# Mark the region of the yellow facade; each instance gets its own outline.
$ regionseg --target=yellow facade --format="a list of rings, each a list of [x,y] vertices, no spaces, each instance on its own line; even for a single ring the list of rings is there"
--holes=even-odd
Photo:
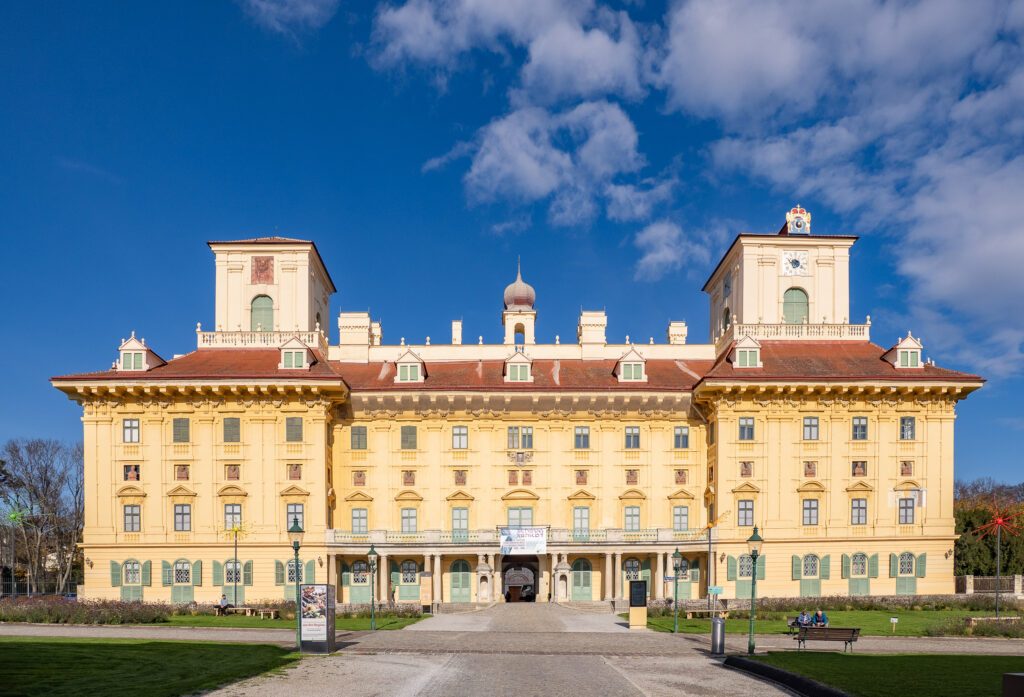
[[[793,288],[830,289],[835,313],[845,310],[849,239],[813,238],[815,255],[799,251],[811,243],[794,236],[740,236],[705,287],[721,317],[712,321],[712,344],[686,344],[686,323],[672,322],[666,344],[606,341],[604,312],[582,312],[575,343],[536,344],[534,291],[519,278],[505,290],[505,344],[462,344],[462,322],[453,323],[451,343],[384,344],[380,324],[362,312],[339,315],[339,344],[331,345],[319,322],[333,285],[313,244],[277,238],[211,244],[217,259],[217,314],[252,326],[197,332],[198,350],[166,362],[135,336],[123,343],[112,371],[54,378],[55,385],[83,405],[86,499],[84,597],[213,602],[223,594],[238,603],[293,597],[295,579],[336,584],[339,602],[395,601],[426,605],[535,597],[537,601],[600,602],[625,598],[630,579],[645,579],[651,598],[706,599],[709,586],[720,586],[723,598],[748,597],[754,575],[759,596],[953,593],[953,435],[956,402],[981,385],[980,378],[938,368],[922,359],[918,340],[909,337],[888,351],[869,342],[867,325],[808,323],[755,323],[752,309],[771,306],[755,289],[781,295]],[[536,555],[501,556],[499,527],[544,527],[545,548]],[[298,515],[305,530],[298,575],[291,566],[287,529]],[[755,524],[765,541],[759,568],[753,570],[745,547]],[[382,556],[373,582],[365,566],[370,545]],[[678,548],[685,562],[674,590],[671,554]],[[305,291],[293,269],[311,270]],[[294,331],[280,331],[279,316],[296,324]],[[735,317],[727,305],[743,290]],[[780,314],[793,317],[790,293]],[[794,267],[771,274],[780,259]]]

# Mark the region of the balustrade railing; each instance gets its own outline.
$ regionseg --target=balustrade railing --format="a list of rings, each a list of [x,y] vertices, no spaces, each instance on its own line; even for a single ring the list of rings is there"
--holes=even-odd
[[[425,530],[413,533],[408,533],[380,530],[372,530],[366,533],[356,533],[334,529],[327,531],[328,544],[351,545],[389,544],[397,545],[499,545],[498,529],[491,529],[455,531]],[[707,542],[707,531],[703,529],[677,530],[670,528],[654,528],[633,530],[617,529],[581,529],[547,528],[547,544],[591,544],[614,543],[630,544]]]
[[[311,348],[326,352],[328,347],[327,338],[321,330],[307,331],[226,331],[204,332],[197,325],[197,348],[278,348],[288,341],[294,338]]]

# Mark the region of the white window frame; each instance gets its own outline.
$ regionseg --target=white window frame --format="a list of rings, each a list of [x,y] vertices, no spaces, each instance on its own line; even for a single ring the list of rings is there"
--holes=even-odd
[[[902,441],[912,441],[916,440],[916,417],[912,416],[900,416],[899,429],[900,429],[899,438]]]
[[[400,581],[402,585],[413,585],[419,582],[418,576],[419,572],[418,566],[416,562],[412,560],[403,560],[400,566]]]
[[[644,374],[644,364],[641,362],[622,362],[620,370],[620,380],[625,381],[643,381],[645,377]]]
[[[398,365],[398,382],[420,382],[421,366],[417,363],[404,363]]]
[[[533,526],[533,507],[509,507],[507,513],[508,527],[517,528]]]
[[[900,525],[911,525],[915,524],[916,513],[915,508],[916,500],[912,497],[902,497],[898,499],[898,520]]]
[[[127,504],[123,506],[123,528],[125,533],[137,533],[141,531],[141,505],[137,504]]]
[[[640,430],[639,426],[626,426],[624,429],[624,449],[640,449]]]
[[[641,580],[642,570],[642,566],[640,560],[635,558],[628,558],[623,561],[623,570],[625,581],[637,581]]]
[[[802,559],[801,577],[805,579],[816,579],[820,577],[820,558],[814,554],[807,554]]]
[[[351,526],[353,534],[368,534],[368,508],[353,508],[351,511]]]
[[[744,579],[753,578],[754,572],[753,558],[748,554],[739,555],[737,566],[737,578]]]
[[[590,428],[587,426],[576,426],[574,430],[574,449],[583,450],[588,450],[590,447]]]
[[[468,426],[457,425],[452,427],[452,449],[459,450],[468,449]]]
[[[737,525],[741,527],[752,527],[754,524],[754,503],[753,499],[744,499],[738,501],[738,506]]]
[[[123,420],[123,431],[122,433],[123,443],[128,444],[138,444],[140,441],[140,420],[136,418],[127,418]]]
[[[754,417],[738,417],[738,440],[746,442],[753,441],[755,440],[755,421]]]
[[[867,498],[853,498],[851,501],[851,525],[867,525]]]
[[[172,581],[174,585],[192,585],[192,577],[191,572],[192,570],[191,563],[185,560],[178,560],[174,562],[172,569]]]
[[[815,416],[805,416],[803,419],[803,440],[808,441],[819,441],[820,429],[819,417]]]
[[[234,503],[224,504],[223,510],[224,512],[224,524],[225,530],[232,530],[236,525],[240,527],[242,523],[242,509],[241,504]]]
[[[298,520],[299,526],[305,529],[304,510],[304,503],[286,503],[286,509],[285,526],[287,530],[290,527],[297,516]]]
[[[818,499],[811,498],[802,500],[802,525],[807,526],[817,526],[819,522],[820,504]]]
[[[628,532],[636,532],[640,530],[640,506],[626,506],[624,509],[624,530]]]
[[[851,421],[851,440],[858,441],[864,441],[868,440],[868,418],[863,416],[853,417]]]
[[[689,449],[689,426],[675,426],[673,434],[673,443],[674,449]]]
[[[673,531],[678,532],[686,532],[689,528],[689,506],[673,506]]]
[[[359,585],[366,585],[369,581],[369,565],[367,561],[363,560],[355,560],[352,565],[351,578],[351,583]]]
[[[904,552],[899,554],[898,559],[898,566],[897,570],[899,576],[916,576],[916,556],[909,552]],[[907,565],[905,565],[905,561],[909,566],[909,570]]]
[[[141,575],[142,566],[140,562],[136,560],[126,560],[122,566],[122,585],[141,585],[142,581],[142,573]]]
[[[401,532],[404,534],[413,534],[418,532],[418,512],[416,508],[401,508]]]
[[[868,576],[868,567],[869,561],[866,554],[858,552],[851,555],[850,564],[850,574],[851,578],[862,578]]]
[[[589,532],[590,528],[590,508],[587,506],[575,506],[573,509],[573,528],[574,532]]]

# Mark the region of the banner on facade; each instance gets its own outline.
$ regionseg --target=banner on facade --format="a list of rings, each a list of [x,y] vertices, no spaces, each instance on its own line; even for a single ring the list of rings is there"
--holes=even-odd
[[[504,527],[499,529],[500,541],[500,554],[505,555],[533,555],[546,553],[546,527]]]

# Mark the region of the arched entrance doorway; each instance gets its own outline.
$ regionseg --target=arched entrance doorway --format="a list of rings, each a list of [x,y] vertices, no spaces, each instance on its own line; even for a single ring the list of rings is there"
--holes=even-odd
[[[450,572],[451,576],[450,586],[451,602],[462,603],[467,603],[471,601],[471,575],[469,563],[464,560],[457,560],[451,564]]]
[[[537,557],[534,555],[506,556],[502,561],[502,591],[506,602],[535,602],[539,578]]]

